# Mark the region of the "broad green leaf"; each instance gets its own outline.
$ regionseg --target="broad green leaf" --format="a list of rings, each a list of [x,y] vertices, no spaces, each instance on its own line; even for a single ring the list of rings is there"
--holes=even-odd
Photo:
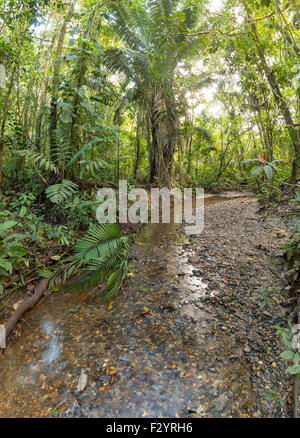
[[[273,171],[271,166],[270,165],[267,165],[263,166],[264,171],[268,179],[268,180],[272,180],[273,176]]]
[[[252,174],[250,175],[255,175],[261,172],[262,168],[262,166],[256,166],[252,168],[250,173]]]
[[[15,221],[7,221],[2,224],[0,224],[0,232],[3,231],[4,231],[11,228],[17,224],[17,222]]]
[[[0,259],[0,267],[1,267],[7,271],[11,276],[12,272],[12,262],[11,264],[8,260],[2,259]]]

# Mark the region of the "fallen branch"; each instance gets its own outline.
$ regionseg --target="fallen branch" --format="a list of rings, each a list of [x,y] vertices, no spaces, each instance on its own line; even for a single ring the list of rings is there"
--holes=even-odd
[[[7,340],[11,332],[14,328],[21,317],[26,311],[34,307],[35,305],[42,297],[47,290],[49,282],[49,279],[43,278],[38,283],[35,287],[33,296],[19,305],[16,310],[11,316],[8,320],[5,326],[5,336]]]

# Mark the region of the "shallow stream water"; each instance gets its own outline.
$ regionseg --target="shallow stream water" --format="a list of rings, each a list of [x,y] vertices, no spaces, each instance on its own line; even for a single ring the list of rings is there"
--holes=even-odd
[[[110,310],[107,305],[89,301],[87,293],[66,291],[54,292],[25,315],[21,337],[12,341],[0,361],[0,386],[1,390],[0,417],[73,416],[108,417],[183,417],[194,411],[206,416],[220,416],[228,403],[228,391],[239,400],[231,414],[238,417],[255,406],[255,396],[248,378],[249,364],[242,360],[232,362],[230,358],[233,337],[227,334],[216,337],[213,332],[217,321],[213,305],[205,305],[203,299],[208,292],[199,272],[191,262],[187,237],[180,232],[178,224],[147,224],[135,242],[132,250],[133,260],[132,275],[123,289],[116,305]],[[83,369],[88,377],[86,389],[80,393],[77,389],[77,383]],[[229,198],[212,195],[205,200],[206,206]]]

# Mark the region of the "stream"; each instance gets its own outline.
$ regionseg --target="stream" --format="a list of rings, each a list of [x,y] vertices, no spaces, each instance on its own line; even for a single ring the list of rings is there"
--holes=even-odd
[[[233,361],[232,345],[236,343],[235,332],[224,330],[216,331],[221,324],[213,297],[222,291],[208,289],[201,273],[191,260],[193,254],[188,243],[188,238],[180,230],[180,225],[168,224],[146,224],[132,247],[133,265],[131,269],[132,274],[123,289],[117,302],[111,310],[108,305],[89,301],[86,293],[67,290],[54,292],[25,315],[21,337],[14,340],[9,344],[4,356],[0,358],[0,386],[1,390],[0,417],[44,417],[53,416],[76,417],[185,417],[195,412],[200,416],[218,417],[223,416],[239,417],[252,415],[261,406],[251,376],[251,363],[244,355]],[[205,199],[206,207],[226,201],[229,206],[231,197],[244,196],[239,194],[230,196],[210,196]],[[86,388],[81,392],[77,388],[78,380],[83,369],[88,377]]]

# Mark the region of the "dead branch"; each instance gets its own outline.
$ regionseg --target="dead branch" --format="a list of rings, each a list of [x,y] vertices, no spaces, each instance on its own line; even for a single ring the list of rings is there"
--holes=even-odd
[[[22,303],[21,303],[13,314],[8,320],[5,326],[6,336],[6,340],[7,340],[11,332],[14,328],[21,317],[26,311],[34,307],[36,304],[42,297],[47,290],[49,282],[49,279],[43,278],[37,284],[34,289],[34,293],[30,299],[26,300]]]

